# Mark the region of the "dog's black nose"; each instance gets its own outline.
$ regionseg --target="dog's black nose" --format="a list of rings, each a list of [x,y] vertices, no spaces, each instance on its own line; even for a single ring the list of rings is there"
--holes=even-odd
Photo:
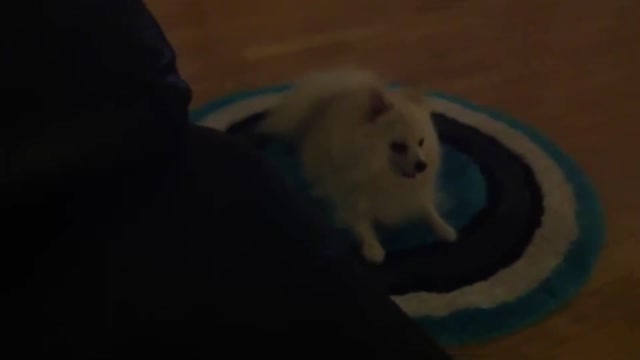
[[[418,161],[414,164],[414,168],[417,173],[421,173],[425,171],[427,167],[427,163],[421,160],[419,161]]]

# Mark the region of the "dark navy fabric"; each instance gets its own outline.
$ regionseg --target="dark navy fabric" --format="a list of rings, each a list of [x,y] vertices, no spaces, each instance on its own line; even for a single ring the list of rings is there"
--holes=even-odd
[[[188,124],[189,88],[176,71],[174,53],[154,19],[139,0],[79,0],[38,2],[37,8],[15,10],[23,25],[8,41],[5,87],[11,90],[3,101],[16,114],[2,118],[1,188],[3,217],[0,254],[2,266],[2,325],[5,335],[0,358],[129,359],[159,358],[208,359],[217,357],[272,356],[294,359],[336,356],[363,358],[423,359],[448,358],[417,324],[400,311],[339,238],[292,195],[285,183],[256,152],[221,133]]]

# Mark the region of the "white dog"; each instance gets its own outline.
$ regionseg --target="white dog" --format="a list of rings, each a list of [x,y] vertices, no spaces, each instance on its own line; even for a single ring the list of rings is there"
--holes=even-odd
[[[448,241],[456,240],[456,231],[443,220],[436,210],[435,204],[436,178],[440,161],[440,147],[430,116],[430,111],[425,97],[418,91],[387,91],[383,83],[375,76],[367,72],[346,70],[313,74],[301,80],[272,110],[258,130],[272,135],[289,136],[300,145],[304,171],[314,190],[314,194],[329,198],[336,210],[337,221],[352,230],[359,239],[363,256],[371,262],[378,263],[383,261],[385,254],[373,227],[375,221],[390,225],[396,225],[411,219],[422,218],[428,222],[438,236]]]

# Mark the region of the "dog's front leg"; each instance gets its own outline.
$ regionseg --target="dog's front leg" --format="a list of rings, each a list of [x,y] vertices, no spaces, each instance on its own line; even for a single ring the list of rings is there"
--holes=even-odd
[[[426,208],[426,217],[427,221],[435,232],[439,237],[450,242],[454,242],[456,240],[457,236],[456,230],[447,223],[439,214],[436,209],[434,205],[428,205]]]
[[[378,238],[372,225],[370,222],[360,222],[353,227],[354,232],[360,242],[361,252],[364,258],[370,262],[378,264],[383,262],[385,255],[385,251],[379,242]]]

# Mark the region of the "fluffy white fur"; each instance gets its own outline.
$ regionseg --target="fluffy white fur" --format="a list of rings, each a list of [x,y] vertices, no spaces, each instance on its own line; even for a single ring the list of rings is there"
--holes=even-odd
[[[280,102],[262,125],[260,131],[274,135],[287,136],[299,142],[305,174],[313,186],[315,194],[329,198],[335,207],[338,223],[353,230],[360,240],[363,257],[376,264],[383,261],[385,253],[374,230],[373,223],[378,221],[388,225],[399,224],[411,219],[423,218],[442,239],[455,241],[456,231],[442,219],[435,209],[436,176],[440,161],[440,148],[434,128],[429,116],[430,111],[425,97],[417,91],[387,91],[382,81],[369,72],[344,70],[313,74],[301,80]],[[420,172],[420,162],[427,165],[426,170]]]

